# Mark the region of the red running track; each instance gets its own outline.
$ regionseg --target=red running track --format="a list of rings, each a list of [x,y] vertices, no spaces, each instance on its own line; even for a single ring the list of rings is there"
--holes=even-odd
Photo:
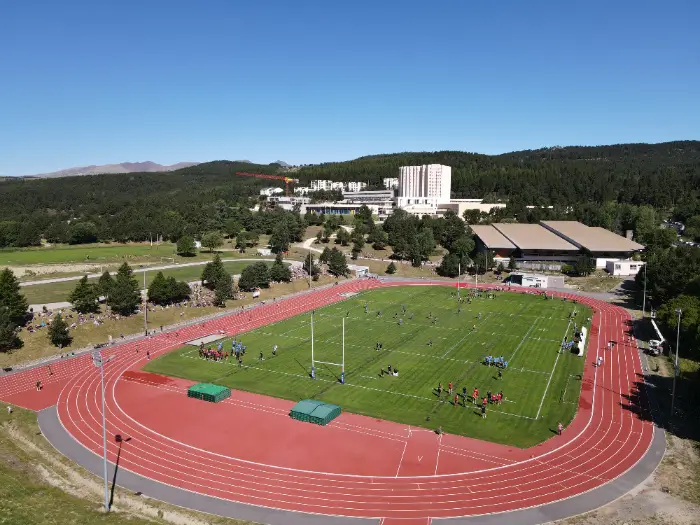
[[[339,293],[382,286],[406,286],[410,283],[381,284],[377,281],[354,281],[315,293],[269,304],[249,313],[240,313],[137,343],[121,345],[104,352],[112,358],[105,367],[107,428],[108,436],[120,435],[131,440],[123,444],[118,465],[122,468],[162,483],[222,499],[287,510],[332,515],[380,518],[384,524],[425,525],[433,518],[472,516],[529,508],[563,500],[597,488],[625,473],[646,454],[654,434],[645,399],[635,386],[643,374],[627,311],[602,301],[571,295],[567,296],[594,308],[579,408],[576,417],[563,435],[526,450],[449,435],[438,436],[431,431],[346,413],[325,428],[298,422],[287,417],[291,402],[237,391],[230,400],[214,405],[185,398],[184,391],[193,383],[142,372],[146,349],[153,357],[178,347],[186,341],[223,330],[227,334],[239,333],[344,299]],[[0,398],[35,410],[58,402],[58,415],[65,429],[86,448],[101,456],[102,442],[99,374],[87,356],[55,364],[50,377],[45,367],[0,379]],[[108,458],[114,463],[119,444],[108,439]],[[36,378],[43,380],[47,390],[34,392]],[[606,358],[600,369],[591,364],[599,354]],[[618,341],[615,351],[604,350],[608,340]]]

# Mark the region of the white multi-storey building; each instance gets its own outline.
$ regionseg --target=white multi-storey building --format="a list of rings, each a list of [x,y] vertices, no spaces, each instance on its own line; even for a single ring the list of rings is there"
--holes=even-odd
[[[349,182],[347,186],[348,186],[348,191],[351,192],[357,192],[361,191],[365,188],[367,187],[367,183],[361,182]]]
[[[341,182],[333,182],[332,181],[330,190],[339,190],[341,191],[345,189],[345,183]]]
[[[312,180],[310,186],[312,191],[330,191],[332,188],[332,181],[326,180]]]
[[[439,203],[449,203],[451,192],[451,167],[436,164],[417,166],[404,166],[400,168],[398,197],[397,204],[401,208],[414,206],[436,208]]]
[[[309,187],[297,187],[294,189],[294,193],[298,195],[307,195],[313,190]]]
[[[383,184],[386,189],[395,189],[399,187],[399,179],[397,178],[383,178]]]
[[[284,193],[284,189],[277,187],[268,187],[260,190],[260,195],[263,195],[269,197],[273,195],[280,194]]]

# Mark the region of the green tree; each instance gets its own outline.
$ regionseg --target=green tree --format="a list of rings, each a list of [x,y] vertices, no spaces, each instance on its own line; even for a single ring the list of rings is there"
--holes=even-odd
[[[214,299],[213,301],[216,306],[220,306],[222,307],[226,305],[226,301],[233,297],[233,285],[232,280],[226,280],[222,279],[222,280],[217,281],[214,291]]]
[[[336,276],[346,276],[350,273],[347,262],[346,257],[341,251],[334,247],[331,251],[328,263],[328,270],[332,275]]]
[[[319,274],[320,270],[317,264],[315,263],[313,255],[310,252],[306,257],[303,264],[303,268],[305,272],[313,277],[314,276]]]
[[[274,282],[290,282],[292,278],[292,274],[290,268],[283,262],[281,254],[278,254],[274,262],[270,268],[269,272],[270,280]]]
[[[114,280],[109,271],[105,271],[98,280],[97,286],[96,290],[98,294],[105,297],[109,296],[114,285]]]
[[[466,256],[473,252],[475,247],[474,240],[466,234],[460,237],[453,243],[451,252],[461,258]]]
[[[16,324],[11,321],[8,310],[0,305],[0,352],[5,353],[22,347],[23,343],[18,336],[17,329],[18,328]]]
[[[509,259],[508,265],[508,269],[509,271],[513,271],[517,269],[517,266],[516,262],[515,257],[511,255]]]
[[[248,236],[247,232],[243,231],[242,231],[237,234],[235,246],[241,253],[244,252],[247,246]]]
[[[215,290],[217,281],[221,280],[230,281],[230,275],[226,270],[221,258],[219,254],[214,256],[213,260],[205,265],[202,274],[201,279],[204,286],[211,290]]]
[[[239,288],[244,291],[252,291],[258,288],[268,288],[270,281],[270,274],[267,265],[263,262],[258,262],[245,267],[242,272],[238,284]]]
[[[213,231],[207,233],[203,235],[201,242],[203,247],[209,248],[211,253],[217,248],[223,245],[224,240],[222,234],[217,231]]]
[[[283,253],[288,251],[291,241],[291,235],[288,227],[286,223],[279,223],[274,229],[269,241],[269,245],[273,253]]]
[[[137,280],[133,276],[133,272],[130,266],[125,262],[120,267],[117,272],[113,285],[107,298],[107,303],[113,311],[122,315],[127,316],[134,313],[141,301],[141,296]]]
[[[440,265],[436,269],[437,273],[442,276],[447,277],[457,277],[459,273],[460,258],[456,254],[448,253],[443,258]]]
[[[231,218],[226,221],[224,225],[224,231],[229,238],[234,238],[240,233],[243,228],[239,221],[237,219]]]
[[[351,236],[349,232],[344,228],[340,228],[337,234],[336,235],[336,243],[341,245],[342,246],[348,246],[351,240]]]
[[[69,244],[83,244],[96,242],[98,238],[96,225],[92,222],[80,222],[72,224],[69,229]]]
[[[323,250],[318,259],[319,262],[323,264],[328,264],[330,260],[331,254],[332,252],[330,248],[326,246]]]
[[[69,300],[73,307],[76,311],[83,314],[90,313],[95,313],[101,310],[98,301],[99,296],[96,285],[88,283],[88,279],[87,276],[83,276],[78,282],[76,286],[69,296]]]
[[[587,276],[595,271],[595,261],[592,257],[584,255],[584,256],[579,257],[573,266],[576,273],[580,276]]]
[[[361,251],[361,246],[360,244],[356,242],[353,246],[351,250],[351,257],[353,260],[357,260],[362,250]]]
[[[380,228],[376,227],[368,236],[368,240],[372,245],[373,249],[378,250],[384,250],[388,242],[388,234]]]
[[[392,275],[397,272],[397,268],[394,262],[390,262],[385,271],[387,274]]]
[[[502,261],[498,263],[497,268],[497,272],[502,273],[506,270],[506,268]]]
[[[10,320],[14,325],[23,326],[27,319],[27,314],[28,304],[26,298],[20,291],[20,286],[19,282],[12,271],[6,267],[0,273],[0,309],[7,311]]]
[[[53,318],[51,323],[49,326],[47,336],[52,345],[63,348],[68,346],[72,343],[72,338],[69,332],[68,326],[59,312]]]
[[[186,235],[179,238],[176,245],[177,254],[184,257],[191,257],[196,255],[196,247],[194,239],[190,236]]]

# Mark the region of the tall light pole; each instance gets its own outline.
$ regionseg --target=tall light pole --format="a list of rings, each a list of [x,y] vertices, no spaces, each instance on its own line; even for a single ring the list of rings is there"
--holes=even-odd
[[[675,310],[678,315],[677,336],[676,352],[675,356],[674,369],[674,377],[672,391],[672,395],[671,418],[674,414],[675,405],[675,401],[676,381],[679,374],[679,369],[678,356],[679,346],[680,328],[682,311],[680,308]]]
[[[645,312],[646,295],[647,281],[647,265],[645,261],[644,266],[644,281],[643,302],[643,314],[642,318],[644,319],[646,315]]]
[[[143,298],[144,306],[144,323],[145,335],[148,336],[147,319],[148,293],[146,285],[146,271],[144,268],[143,275],[144,285],[145,294]]]
[[[459,304],[460,296],[460,285],[461,267],[461,263],[462,262],[458,263],[458,267],[457,286],[457,292],[458,302]]]
[[[99,368],[101,377],[102,411],[103,448],[103,464],[104,486],[104,506],[106,512],[110,511],[107,466],[107,451],[106,430],[105,407],[104,366],[105,362],[100,350],[94,350],[92,355],[94,367]]]

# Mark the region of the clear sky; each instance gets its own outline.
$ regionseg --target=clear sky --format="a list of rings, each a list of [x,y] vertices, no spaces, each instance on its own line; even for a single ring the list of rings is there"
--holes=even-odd
[[[494,153],[556,145],[599,144],[700,139],[700,2],[627,0],[574,2],[559,1],[407,0],[338,1],[294,0],[138,0],[0,1],[0,174],[21,175],[84,165],[150,160],[164,164],[222,159],[246,159],[264,163],[281,160],[294,164],[351,159],[367,154],[448,149]]]

